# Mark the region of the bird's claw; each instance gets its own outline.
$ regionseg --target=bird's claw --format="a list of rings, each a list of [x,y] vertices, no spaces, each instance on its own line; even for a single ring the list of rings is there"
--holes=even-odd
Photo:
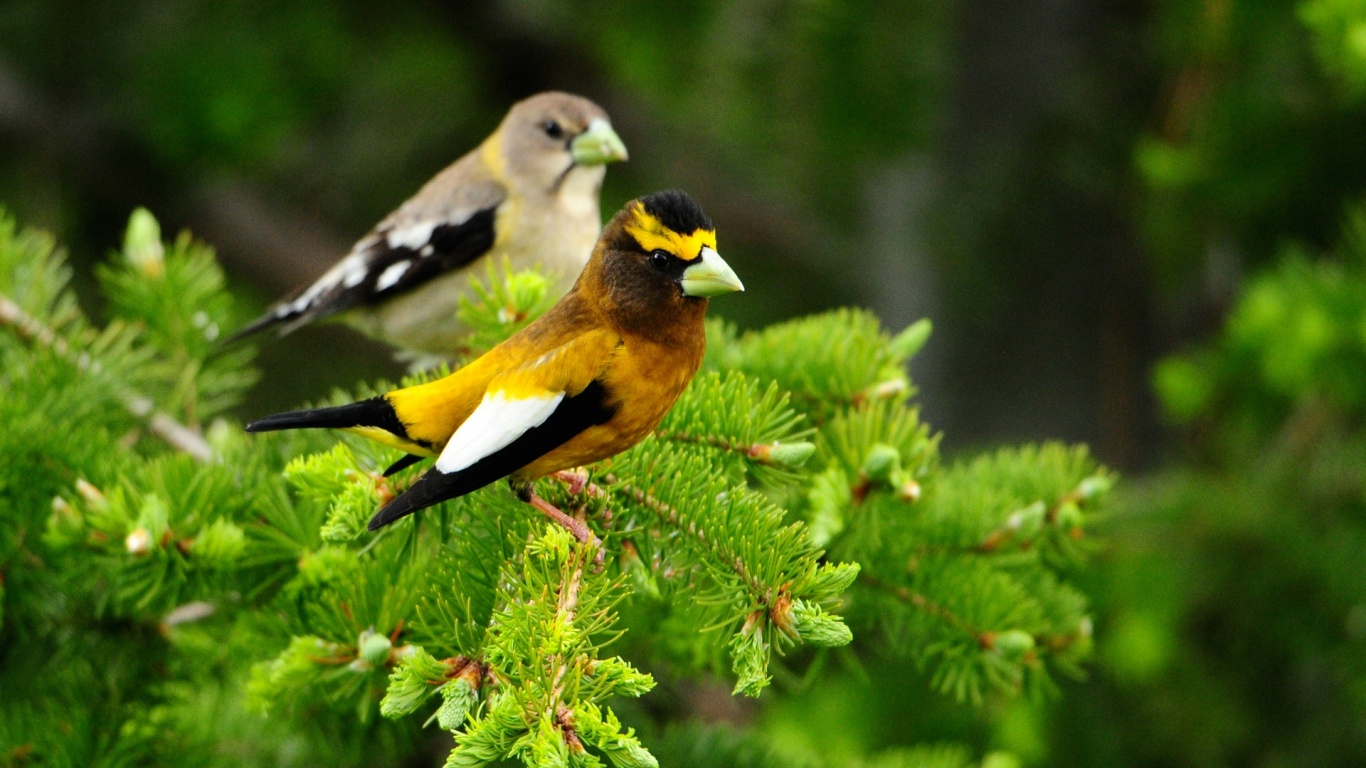
[[[551,476],[556,480],[565,484],[571,495],[578,495],[586,491],[588,496],[595,499],[604,497],[605,493],[596,485],[589,482],[589,476],[587,470],[579,468],[574,470],[563,470],[555,472]]]
[[[537,510],[565,528],[581,543],[589,544],[595,548],[594,564],[600,566],[604,562],[605,550],[600,539],[595,535],[584,521],[568,515],[533,492],[527,501]]]

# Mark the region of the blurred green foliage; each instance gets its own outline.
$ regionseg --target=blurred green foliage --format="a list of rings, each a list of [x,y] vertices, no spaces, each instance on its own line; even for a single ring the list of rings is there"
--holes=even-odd
[[[1125,506],[1105,528],[1116,542],[1095,583],[1096,597],[1108,606],[1098,630],[1099,679],[1072,692],[1050,714],[1055,764],[1095,766],[1358,765],[1366,754],[1366,570],[1360,566],[1366,549],[1366,282],[1366,211],[1356,208],[1337,249],[1319,256],[1294,246],[1250,282],[1215,341],[1161,363],[1154,382],[1170,417],[1184,425],[1190,438],[1181,465],[1150,478],[1125,496]]]
[[[1175,284],[1222,257],[1215,269],[1251,269],[1214,338],[1155,365],[1151,380],[1167,421],[1182,435],[1167,469],[1128,485],[1120,510],[1105,528],[1115,546],[1102,560],[1090,594],[1099,602],[1096,676],[1041,713],[1038,732],[1047,734],[1047,763],[1064,766],[1359,766],[1366,756],[1366,529],[1366,210],[1362,208],[1362,84],[1366,82],[1366,4],[1349,0],[1311,0],[1293,8],[1271,3],[1177,3],[1161,12],[1179,62],[1164,134],[1138,143],[1137,166],[1152,191],[1144,221],[1153,260]],[[1213,257],[1203,265],[1181,254],[1198,249],[1202,237]]]
[[[1354,0],[1312,0],[1300,4],[1193,0],[1165,4],[1156,12],[1155,40],[1166,93],[1150,128],[1136,145],[1135,166],[1148,192],[1139,212],[1141,230],[1154,266],[1169,288],[1188,283],[1208,264],[1201,254],[1232,248],[1247,264],[1262,264],[1274,259],[1287,240],[1303,240],[1322,248],[1332,241],[1344,200],[1361,193],[1366,157],[1359,138],[1366,115],[1366,102],[1359,97],[1366,82],[1366,49],[1360,39],[1366,32],[1366,7]]]

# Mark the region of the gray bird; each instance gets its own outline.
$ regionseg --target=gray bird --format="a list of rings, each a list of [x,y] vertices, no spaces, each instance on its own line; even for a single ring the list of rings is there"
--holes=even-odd
[[[313,321],[336,315],[358,330],[402,349],[423,355],[450,358],[457,350],[467,330],[457,318],[456,308],[472,277],[484,275],[485,264],[508,262],[513,269],[540,267],[552,280],[556,296],[566,293],[589,258],[601,228],[599,195],[607,163],[628,158],[626,148],[611,126],[607,113],[585,97],[549,91],[515,103],[493,134],[479,146],[443,170],[356,243],[349,253],[319,278],[278,301],[265,314],[236,333],[233,340],[273,326],[281,336]]]

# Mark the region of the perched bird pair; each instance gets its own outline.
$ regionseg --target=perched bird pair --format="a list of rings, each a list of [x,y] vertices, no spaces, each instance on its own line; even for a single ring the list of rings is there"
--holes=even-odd
[[[472,276],[483,274],[482,264],[506,259],[513,269],[537,267],[556,279],[556,295],[569,289],[588,259],[601,227],[599,196],[607,162],[627,159],[627,151],[601,107],[581,97],[554,92],[536,95],[514,105],[494,133],[478,147],[441,172],[354,245],[349,254],[311,284],[294,291],[235,335],[234,339],[274,326],[283,334],[320,319],[338,315],[363,332],[404,349],[445,359],[452,356],[466,332],[457,318],[456,307]]]
[[[714,226],[698,205],[684,193],[669,190],[632,201],[607,224],[572,290],[540,319],[448,377],[348,405],[278,414],[248,424],[249,432],[302,428],[343,428],[408,452],[389,472],[434,455],[436,464],[411,487],[380,510],[368,524],[372,531],[421,509],[472,492],[506,476],[518,497],[570,528],[581,540],[591,538],[587,528],[534,494],[534,479],[613,456],[640,441],[656,427],[699,369],[705,346],[703,319],[710,297],[744,289],[739,279],[717,253]]]

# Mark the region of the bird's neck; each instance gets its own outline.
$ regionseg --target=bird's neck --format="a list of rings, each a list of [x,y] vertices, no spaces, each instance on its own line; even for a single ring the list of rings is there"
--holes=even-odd
[[[561,199],[563,204],[584,206],[586,210],[585,215],[591,214],[596,221],[601,221],[598,204],[599,196],[606,170],[606,165],[582,165],[576,164],[564,173],[548,193]]]
[[[706,307],[706,301],[688,301],[674,311],[651,316],[643,316],[637,313],[609,313],[608,321],[616,332],[629,344],[634,341],[668,348],[695,355],[699,362],[705,347],[705,330],[703,321]]]

